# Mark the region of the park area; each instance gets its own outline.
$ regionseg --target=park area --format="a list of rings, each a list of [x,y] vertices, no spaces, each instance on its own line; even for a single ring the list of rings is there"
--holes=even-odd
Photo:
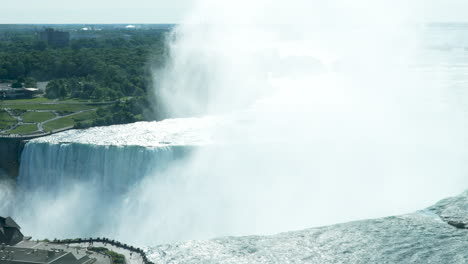
[[[71,100],[53,100],[41,97],[32,99],[14,100],[0,100],[0,136],[19,136],[45,134],[57,132],[73,128],[84,123],[91,123],[98,117],[96,113],[98,108],[108,106],[114,102],[82,100],[73,99]]]

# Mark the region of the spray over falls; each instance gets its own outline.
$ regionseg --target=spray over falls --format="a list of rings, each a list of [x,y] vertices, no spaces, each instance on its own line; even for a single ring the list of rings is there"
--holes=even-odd
[[[230,235],[267,234],[360,219],[411,212],[464,189],[467,152],[459,146],[466,143],[464,111],[466,106],[457,87],[468,82],[463,72],[467,64],[459,61],[458,42],[450,28],[405,27],[405,12],[396,12],[402,3],[379,5],[380,1],[355,1],[349,9],[336,9],[347,1],[331,1],[329,6],[317,1],[297,1],[295,7],[276,1],[264,15],[256,12],[263,1],[230,3],[225,13],[212,13],[217,1],[204,1],[188,20],[177,28],[169,44],[172,52],[165,68],[155,71],[157,106],[169,117],[191,117],[66,132],[28,142],[23,152],[21,172],[17,185],[16,207],[11,211],[29,233],[37,237],[110,236],[137,244],[145,244]],[[441,39],[450,43],[454,50],[432,49],[441,44]],[[384,12],[395,14],[391,21],[378,17]],[[270,23],[277,18],[286,23],[281,26]],[[128,223],[138,223],[139,229],[128,229]],[[39,228],[46,223],[54,227],[46,230]]]

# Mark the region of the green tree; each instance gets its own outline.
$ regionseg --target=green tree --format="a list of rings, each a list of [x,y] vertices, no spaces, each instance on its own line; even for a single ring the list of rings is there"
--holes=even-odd
[[[33,88],[37,87],[37,83],[35,79],[36,78],[28,77],[26,78],[25,79],[24,84],[26,88],[30,88],[33,87]]]
[[[13,88],[22,88],[23,86],[21,82],[17,81],[15,82],[10,86]]]
[[[47,84],[46,91],[46,97],[50,99],[63,98],[66,96],[66,89],[64,84],[63,81],[59,80],[52,80]]]

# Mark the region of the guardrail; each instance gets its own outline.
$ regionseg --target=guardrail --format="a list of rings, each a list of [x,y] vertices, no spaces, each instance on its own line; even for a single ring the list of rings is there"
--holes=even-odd
[[[27,140],[50,135],[68,130],[75,128],[73,127],[75,126],[70,126],[68,127],[62,128],[49,132],[38,133],[26,134],[20,135],[22,134],[8,134],[0,135],[0,138],[17,138]]]
[[[55,239],[49,243],[63,244],[80,243],[95,243],[93,242],[107,243],[116,247],[122,248],[140,255],[142,259],[144,264],[156,264],[150,261],[149,261],[143,249],[134,247],[118,241],[106,238],[87,238],[85,239],[79,238],[75,239]]]
[[[15,138],[26,139],[30,139],[49,135],[53,134],[50,132],[46,132],[48,133],[34,134],[21,135],[19,134],[10,134],[0,135],[0,138]]]

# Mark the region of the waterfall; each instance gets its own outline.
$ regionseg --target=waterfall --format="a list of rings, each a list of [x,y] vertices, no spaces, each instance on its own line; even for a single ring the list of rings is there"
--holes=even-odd
[[[169,116],[192,116],[196,117],[69,131],[31,141],[24,149],[13,216],[24,226],[24,233],[37,238],[107,236],[138,244],[146,244],[231,235],[266,234],[349,221],[406,213],[425,207],[442,198],[462,191],[467,185],[466,116],[466,65],[466,54],[424,48],[433,44],[458,43],[458,29],[428,30],[429,40],[420,41],[422,28],[401,26],[407,23],[401,8],[393,2],[369,8],[376,1],[361,1],[361,7],[341,10],[339,1],[324,5],[304,0],[297,5],[240,1],[219,5],[219,1],[210,1],[178,28],[171,44],[170,63],[154,76],[158,81],[155,94]],[[292,26],[277,27],[277,17],[293,22]],[[234,13],[212,12],[211,5],[217,6]],[[266,6],[270,12],[257,12]]]
[[[9,195],[1,208],[3,214],[11,215],[21,223],[24,233],[40,239],[106,236],[126,241],[136,241],[135,234],[136,230],[128,229],[128,223],[146,221],[145,227],[154,226],[156,221],[165,221],[169,206],[174,199],[171,195],[177,195],[178,187],[184,186],[185,176],[174,172],[177,168],[182,168],[198,150],[209,144],[213,139],[207,130],[218,123],[214,117],[200,118],[172,119],[157,122],[140,122],[131,124],[92,128],[84,130],[72,130],[32,140],[25,145],[21,157],[20,174],[17,179],[15,195]],[[139,232],[146,230],[142,228]]]
[[[56,143],[31,141],[25,145],[21,158],[20,174],[17,180],[15,201],[8,212],[22,223],[24,232],[37,238],[62,238],[100,236],[119,238],[120,229],[125,225],[125,217],[119,213],[126,208],[132,210],[139,209],[129,205],[139,200],[131,192],[149,180],[161,182],[167,181],[165,170],[179,162],[183,162],[197,148],[192,146],[160,146],[156,147],[140,146],[116,146],[75,143]]]
[[[106,146],[74,143],[64,144],[56,144],[31,142],[26,144],[22,155],[20,173],[17,183],[19,190],[29,191],[43,189],[53,193],[68,185],[79,182],[86,182],[91,184],[99,190],[106,193],[123,193],[149,174],[154,174],[165,169],[172,163],[184,157],[188,152],[190,148],[178,146],[156,147],[126,146]]]

